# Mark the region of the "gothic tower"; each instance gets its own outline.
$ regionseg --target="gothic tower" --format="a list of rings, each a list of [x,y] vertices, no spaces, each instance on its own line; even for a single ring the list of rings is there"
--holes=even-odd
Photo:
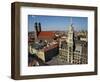
[[[37,40],[38,36],[41,31],[41,23],[39,22],[38,24],[36,21],[34,25],[35,29],[35,40]]]
[[[43,31],[42,30],[41,27],[41,23],[39,21],[38,26],[39,32]]]
[[[71,64],[73,63],[73,59],[74,51],[74,29],[72,23],[72,18],[70,18],[71,22],[70,27],[69,25],[68,38],[68,63]]]

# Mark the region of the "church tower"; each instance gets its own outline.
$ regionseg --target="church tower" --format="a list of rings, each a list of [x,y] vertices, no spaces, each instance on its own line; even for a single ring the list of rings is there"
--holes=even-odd
[[[74,51],[74,30],[72,22],[72,18],[70,18],[70,21],[71,23],[69,27],[68,34],[68,63],[71,64],[73,63],[73,59]]]
[[[41,23],[39,22],[40,23],[35,22],[34,24],[35,30],[35,41],[37,41],[38,36],[41,31]]]

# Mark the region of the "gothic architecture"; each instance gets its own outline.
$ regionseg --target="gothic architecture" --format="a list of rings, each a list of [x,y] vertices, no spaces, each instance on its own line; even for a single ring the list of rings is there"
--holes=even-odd
[[[68,32],[67,36],[68,34],[66,42],[68,44],[63,44],[67,46],[58,50],[60,50],[59,53],[60,53],[58,57],[58,58],[62,63],[63,64],[87,64],[87,47],[84,47],[84,42],[85,44],[84,40],[83,42],[79,40],[78,41],[74,39],[76,38],[73,36],[75,36],[74,33],[74,28],[72,24],[73,23],[71,23],[68,30]]]

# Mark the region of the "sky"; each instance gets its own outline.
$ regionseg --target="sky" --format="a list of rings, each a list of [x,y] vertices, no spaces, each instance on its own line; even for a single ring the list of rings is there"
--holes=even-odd
[[[31,32],[29,31],[34,31],[34,23],[36,22],[40,22],[41,24],[42,30],[47,31],[51,31],[52,30],[57,31],[61,30],[62,31],[67,31],[70,25],[73,24],[74,30],[78,31],[83,30],[87,30],[88,24],[88,18],[86,17],[76,17],[62,16],[49,16],[43,15],[45,16],[39,15],[28,15],[28,31]]]

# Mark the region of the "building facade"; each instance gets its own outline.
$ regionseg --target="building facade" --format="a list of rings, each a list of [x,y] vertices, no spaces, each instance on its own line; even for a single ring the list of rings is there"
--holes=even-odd
[[[88,63],[87,48],[87,44],[86,46],[87,41],[85,41],[77,40],[79,41],[75,40],[75,39],[74,35],[75,37],[74,32],[74,28],[71,24],[68,31],[68,36],[66,42],[68,44],[64,44],[63,42],[64,47],[62,47],[59,49],[59,53],[58,58],[62,63],[71,64],[87,64]],[[61,41],[60,43],[62,43]]]

